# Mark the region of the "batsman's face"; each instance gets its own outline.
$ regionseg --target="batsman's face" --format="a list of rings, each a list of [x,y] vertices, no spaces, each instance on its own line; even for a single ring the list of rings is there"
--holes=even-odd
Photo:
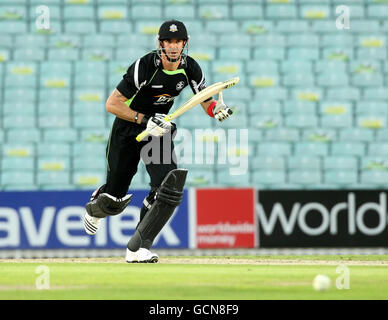
[[[165,51],[169,57],[173,59],[177,59],[180,55],[184,47],[185,43],[185,40],[173,39],[162,40],[163,49],[164,47]]]

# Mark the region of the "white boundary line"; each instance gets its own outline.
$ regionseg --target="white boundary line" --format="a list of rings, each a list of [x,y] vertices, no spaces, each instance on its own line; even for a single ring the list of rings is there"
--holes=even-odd
[[[179,249],[155,249],[153,250],[161,256],[232,256],[255,255],[259,256],[268,255],[388,255],[388,247],[382,247],[380,248],[282,248],[260,249]],[[0,259],[44,258],[70,258],[89,257],[93,258],[98,257],[116,257],[125,256],[125,248],[121,249],[84,249],[30,250],[0,250]]]

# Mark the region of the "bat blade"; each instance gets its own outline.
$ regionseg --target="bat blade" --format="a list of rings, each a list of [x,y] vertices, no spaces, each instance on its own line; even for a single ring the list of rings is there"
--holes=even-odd
[[[164,121],[171,121],[209,98],[218,93],[235,85],[239,82],[240,78],[236,77],[225,81],[215,83],[201,91],[196,94],[171,114],[165,116]],[[145,138],[150,134],[145,130],[136,137],[136,140],[139,142]]]

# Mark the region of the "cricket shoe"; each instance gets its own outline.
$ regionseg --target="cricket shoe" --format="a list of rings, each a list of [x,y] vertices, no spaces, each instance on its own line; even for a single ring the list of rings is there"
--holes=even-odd
[[[157,263],[159,258],[157,254],[152,252],[147,249],[143,248],[141,248],[135,252],[131,251],[127,248],[126,253],[126,262],[131,263]]]
[[[86,212],[84,216],[84,221],[83,219],[84,224],[84,228],[87,234],[91,235],[95,235],[99,227],[101,218],[92,217]]]

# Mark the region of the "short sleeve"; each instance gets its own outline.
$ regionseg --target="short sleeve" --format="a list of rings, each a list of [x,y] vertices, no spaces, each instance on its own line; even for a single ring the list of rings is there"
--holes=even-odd
[[[199,64],[193,59],[189,57],[188,58],[188,67],[189,71],[188,74],[189,80],[189,84],[194,94],[195,94],[206,88],[205,76]]]
[[[119,92],[129,99],[135,94],[146,81],[146,73],[147,75],[146,65],[142,59],[139,59],[129,67],[125,75],[123,75],[123,78],[116,88]]]

